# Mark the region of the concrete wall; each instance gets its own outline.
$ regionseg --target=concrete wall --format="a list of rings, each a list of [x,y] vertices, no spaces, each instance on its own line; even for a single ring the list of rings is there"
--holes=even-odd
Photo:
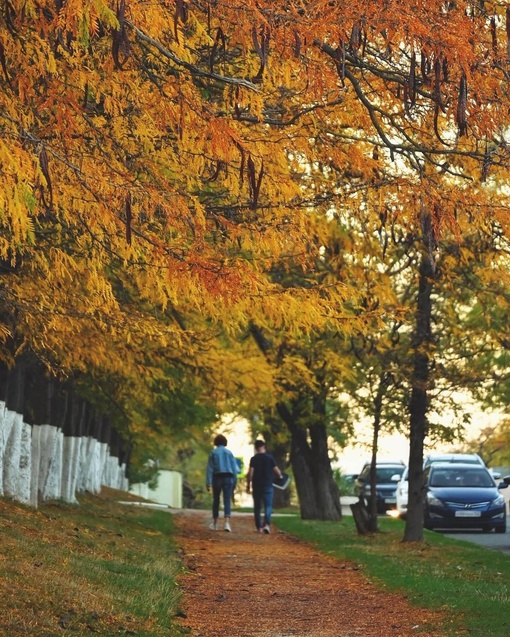
[[[144,498],[159,504],[165,504],[173,508],[182,508],[183,500],[183,484],[182,473],[175,471],[162,469],[158,473],[158,485],[156,489],[149,489],[148,484],[134,484],[129,488],[130,492]]]
[[[0,496],[7,496],[35,507],[42,501],[59,499],[72,503],[76,502],[76,493],[86,491],[98,493],[102,485],[127,491],[126,465],[119,465],[118,458],[111,455],[108,446],[90,437],[66,437],[60,429],[49,424],[32,426],[24,422],[23,415],[7,409],[4,402],[0,401]]]

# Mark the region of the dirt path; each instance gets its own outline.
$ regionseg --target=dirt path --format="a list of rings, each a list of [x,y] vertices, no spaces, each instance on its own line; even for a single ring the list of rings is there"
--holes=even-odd
[[[207,513],[176,514],[179,531],[177,538],[188,572],[179,580],[184,592],[182,606],[185,616],[181,623],[190,629],[193,637],[407,637],[415,636],[444,637],[447,631],[441,631],[441,614],[412,607],[405,597],[382,591],[370,584],[359,569],[351,563],[341,563],[322,555],[307,545],[275,529],[270,536],[255,533],[251,517],[233,517],[233,533],[209,530]]]

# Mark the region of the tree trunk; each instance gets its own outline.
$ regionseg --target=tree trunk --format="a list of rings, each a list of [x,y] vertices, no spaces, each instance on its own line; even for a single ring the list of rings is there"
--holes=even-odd
[[[291,409],[283,402],[277,404],[277,412],[291,433],[291,463],[294,479],[299,500],[302,519],[337,520],[342,518],[339,490],[333,476],[329,455],[326,422],[326,402],[327,388],[322,392],[295,398]],[[273,348],[272,344],[265,336],[262,329],[252,323],[250,327],[250,332],[261,351],[270,359],[269,355]],[[320,377],[316,377],[320,386],[324,387]],[[306,407],[300,408],[300,401]],[[310,410],[310,398],[313,404]]]
[[[368,525],[370,532],[378,532],[377,509],[377,473],[376,468],[378,448],[378,443],[380,427],[380,421],[381,417],[380,410],[375,412],[374,418],[371,463],[370,472],[370,492],[368,513],[369,513]]]
[[[93,427],[94,417],[94,413],[90,403],[87,403],[84,412],[80,427],[81,427],[81,442],[80,449],[79,470],[77,480],[77,491],[82,492],[86,491],[89,463],[89,456],[88,451],[90,435]]]
[[[371,532],[378,532],[377,505],[377,495],[376,491],[377,479],[377,472],[376,467],[377,461],[379,434],[380,434],[383,402],[383,398],[389,385],[389,375],[384,371],[380,373],[379,382],[374,400],[374,421],[373,428],[372,451],[370,474],[370,493],[368,514],[369,518],[367,523]]]
[[[66,502],[77,503],[76,492],[76,485],[79,468],[80,449],[81,445],[80,427],[84,401],[78,397],[72,389],[59,383],[55,388],[54,394],[58,399],[59,404],[66,407],[62,407],[62,427],[64,435],[64,448],[62,474],[62,497]]]
[[[432,293],[435,269],[432,257],[432,238],[430,230],[426,230],[424,238],[425,248],[421,257],[419,273],[419,289],[417,302],[415,330],[413,346],[414,352],[414,365],[410,403],[410,439],[408,508],[403,542],[417,542],[423,540],[424,507],[423,502],[424,489],[423,480],[423,456],[424,440],[427,433],[427,414],[429,406],[430,358],[429,354],[432,338],[431,322],[432,312]]]
[[[326,426],[320,425],[315,425],[309,428],[310,442],[308,442],[307,431],[293,423],[288,423],[291,434],[291,464],[300,506],[301,519],[328,520],[335,521],[341,519],[340,494],[332,473],[328,451]]]
[[[23,425],[23,402],[25,386],[25,364],[21,361],[17,361],[16,365],[13,369],[11,374],[6,397],[6,407],[9,411],[9,423],[6,428],[10,429],[4,451],[3,476],[3,487],[5,495],[19,500],[21,491],[20,482],[21,477],[20,466]],[[26,478],[26,472],[22,475]]]
[[[371,526],[370,515],[366,507],[364,499],[360,497],[359,501],[355,503],[350,505],[350,507],[358,534],[363,535],[368,534],[371,530]]]

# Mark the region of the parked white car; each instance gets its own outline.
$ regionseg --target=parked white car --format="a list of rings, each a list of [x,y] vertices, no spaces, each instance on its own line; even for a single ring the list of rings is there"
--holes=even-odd
[[[407,515],[408,497],[408,467],[406,467],[402,475],[400,480],[397,484],[396,491],[396,508],[398,512],[399,517],[403,518]]]

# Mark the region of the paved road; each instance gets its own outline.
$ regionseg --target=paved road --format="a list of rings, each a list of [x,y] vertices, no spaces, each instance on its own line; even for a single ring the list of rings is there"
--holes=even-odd
[[[485,547],[505,553],[510,554],[510,527],[505,534],[501,534],[492,532],[488,533],[484,533],[473,531],[462,531],[442,532],[446,535],[453,538],[476,543]]]
[[[495,533],[495,532],[486,533],[468,530],[464,531],[441,531],[443,534],[453,538],[476,543],[484,547],[510,554],[510,505],[509,507],[509,515],[507,532],[504,534]],[[352,515],[349,505],[358,500],[358,498],[346,496],[341,497],[342,511],[344,515]],[[510,493],[505,493],[505,496],[510,496]]]

